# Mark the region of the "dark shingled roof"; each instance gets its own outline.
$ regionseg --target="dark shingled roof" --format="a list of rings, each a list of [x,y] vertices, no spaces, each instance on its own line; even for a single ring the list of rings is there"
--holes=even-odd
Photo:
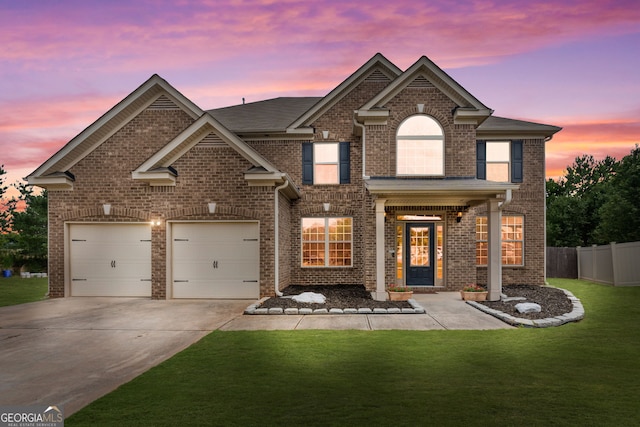
[[[297,119],[323,98],[319,97],[280,97],[272,99],[209,110],[207,111],[228,129],[237,134],[248,133],[261,133],[282,132]],[[561,129],[555,126],[512,119],[494,116],[489,116],[478,128],[478,132],[495,132],[499,133],[514,132],[532,132],[538,134],[552,135]]]
[[[548,131],[552,134],[562,129],[555,126],[531,122],[506,118],[494,116],[490,116],[478,127],[478,131],[493,131],[497,132],[504,131],[524,131],[534,131],[547,133]]]
[[[235,133],[252,132],[266,132],[283,131],[292,123],[315,104],[323,98],[321,97],[281,97],[267,100],[210,110],[207,111],[228,129]]]

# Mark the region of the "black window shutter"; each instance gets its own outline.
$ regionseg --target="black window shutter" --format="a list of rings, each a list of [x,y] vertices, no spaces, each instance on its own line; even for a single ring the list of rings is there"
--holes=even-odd
[[[486,141],[478,140],[477,143],[477,149],[476,153],[477,155],[476,175],[477,179],[486,180]]]
[[[302,184],[313,185],[313,146],[311,142],[306,142],[302,144]]]
[[[519,183],[523,182],[523,141],[521,140],[511,141],[511,169],[512,167],[511,176],[512,177],[511,181],[515,183]]]
[[[339,179],[340,184],[350,184],[350,142],[339,142],[339,162],[340,168],[339,172],[340,174]]]

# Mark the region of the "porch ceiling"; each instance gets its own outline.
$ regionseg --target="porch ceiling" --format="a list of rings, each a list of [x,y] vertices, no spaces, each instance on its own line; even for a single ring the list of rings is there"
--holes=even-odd
[[[386,206],[418,205],[439,206],[472,206],[490,199],[504,199],[507,190],[517,190],[520,186],[517,184],[487,181],[473,178],[439,179],[372,178],[365,181],[366,187],[371,194],[386,199]]]

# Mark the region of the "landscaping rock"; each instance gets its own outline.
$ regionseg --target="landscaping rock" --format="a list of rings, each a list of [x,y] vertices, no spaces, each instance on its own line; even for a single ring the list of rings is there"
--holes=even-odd
[[[326,302],[326,298],[323,294],[312,292],[304,292],[290,298],[295,301],[301,303],[312,303],[323,304]]]
[[[515,305],[516,310],[520,313],[540,313],[542,309],[540,305],[535,303],[520,303]]]

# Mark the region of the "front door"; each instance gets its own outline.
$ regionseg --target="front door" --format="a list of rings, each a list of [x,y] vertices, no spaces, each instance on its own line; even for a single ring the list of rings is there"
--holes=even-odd
[[[434,260],[435,246],[434,223],[426,223],[406,223],[405,240],[406,286],[434,286]]]

